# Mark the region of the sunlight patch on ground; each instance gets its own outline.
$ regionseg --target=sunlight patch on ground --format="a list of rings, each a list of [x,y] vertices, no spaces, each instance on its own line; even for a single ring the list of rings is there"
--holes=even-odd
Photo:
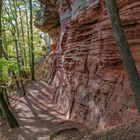
[[[28,89],[28,92],[33,93],[38,93],[39,91],[38,90]]]
[[[27,118],[29,119],[25,118],[20,118],[21,121],[24,121],[28,123],[33,123],[37,120],[33,119]]]
[[[53,119],[48,115],[47,117],[46,114],[39,114],[39,116],[41,119],[42,120],[48,120],[46,121]]]
[[[38,137],[38,139],[36,140],[49,140],[50,137],[46,135],[45,137]]]
[[[19,135],[18,136],[18,140],[25,140],[25,138],[23,136]]]

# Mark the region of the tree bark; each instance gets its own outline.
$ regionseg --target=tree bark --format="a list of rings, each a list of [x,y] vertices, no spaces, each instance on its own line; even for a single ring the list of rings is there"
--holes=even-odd
[[[17,121],[9,109],[6,103],[4,98],[2,89],[0,89],[0,109],[1,109],[3,114],[7,121],[9,126],[11,129],[14,128],[19,127],[19,125]]]
[[[123,29],[123,28],[119,14],[117,6],[116,0],[104,0],[106,1],[106,5],[108,12],[112,28],[113,32],[117,42],[117,46],[118,46],[123,63],[125,69],[128,75],[128,80],[129,78],[130,85],[134,93],[135,98],[136,102],[139,112],[140,114],[140,81],[138,72],[132,56],[131,51],[128,44],[127,38]]]
[[[35,80],[34,66],[34,50],[33,37],[33,18],[32,11],[33,13],[32,6],[32,0],[29,1],[30,5],[30,41],[31,55],[31,80]]]
[[[4,97],[7,105],[10,106],[10,103],[7,90],[6,88],[3,89],[4,93]]]

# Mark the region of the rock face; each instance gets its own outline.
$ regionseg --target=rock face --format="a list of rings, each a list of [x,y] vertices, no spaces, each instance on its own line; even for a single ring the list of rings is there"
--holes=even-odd
[[[58,107],[58,111],[62,112],[69,118],[83,123],[92,128],[98,129],[102,129],[106,127],[112,126],[132,119],[137,117],[139,111],[137,111],[133,94],[130,88],[126,73],[123,67],[119,52],[113,35],[108,17],[106,8],[104,0],[61,0],[54,2],[59,3],[59,9],[56,13],[58,12],[60,17],[60,26],[61,32],[59,37],[58,35],[59,40],[58,47],[59,57],[57,60],[57,69],[52,84],[54,88],[54,101]],[[132,51],[133,57],[139,71],[140,71],[140,24],[140,4],[139,0],[117,0],[120,15],[130,47]],[[48,31],[48,25],[46,20],[46,26],[41,25],[39,28],[44,28]],[[47,6],[49,10],[49,5],[47,0],[45,1]]]
[[[59,4],[55,2],[57,1],[53,0],[40,0],[43,4],[42,3],[41,8],[37,13],[35,23],[34,23],[36,27],[40,29],[40,30],[49,34],[49,35],[55,43],[58,42],[59,38],[60,28],[59,29],[60,23],[58,11],[58,7],[59,8],[58,6]]]

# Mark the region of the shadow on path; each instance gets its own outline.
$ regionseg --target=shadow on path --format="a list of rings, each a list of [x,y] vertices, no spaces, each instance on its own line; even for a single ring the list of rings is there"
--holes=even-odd
[[[68,121],[65,120],[65,116],[55,111],[55,107],[51,102],[51,87],[47,85],[44,81],[39,81],[41,82],[35,81],[37,82],[32,82],[31,84],[27,85],[26,89],[27,95],[20,100],[17,104],[12,107],[15,115],[20,125],[20,127],[10,131],[9,132],[7,127],[3,127],[3,136],[4,137],[0,138],[2,140],[49,140],[50,138],[50,133],[55,130],[57,129],[61,129],[70,126],[74,126],[81,127],[80,124],[75,124],[74,122]]]

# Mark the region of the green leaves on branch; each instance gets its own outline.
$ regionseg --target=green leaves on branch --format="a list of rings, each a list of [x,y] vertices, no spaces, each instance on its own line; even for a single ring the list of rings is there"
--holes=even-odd
[[[0,76],[0,81],[5,82],[10,80],[11,79],[9,73],[11,71],[15,72],[16,74],[18,72],[19,68],[16,61],[8,60],[2,58],[1,60],[0,58],[0,66],[2,70]]]
[[[16,72],[19,70],[17,62],[12,60],[7,60],[3,58],[1,59],[0,60],[0,66],[2,67],[3,71],[6,70],[10,70]]]

